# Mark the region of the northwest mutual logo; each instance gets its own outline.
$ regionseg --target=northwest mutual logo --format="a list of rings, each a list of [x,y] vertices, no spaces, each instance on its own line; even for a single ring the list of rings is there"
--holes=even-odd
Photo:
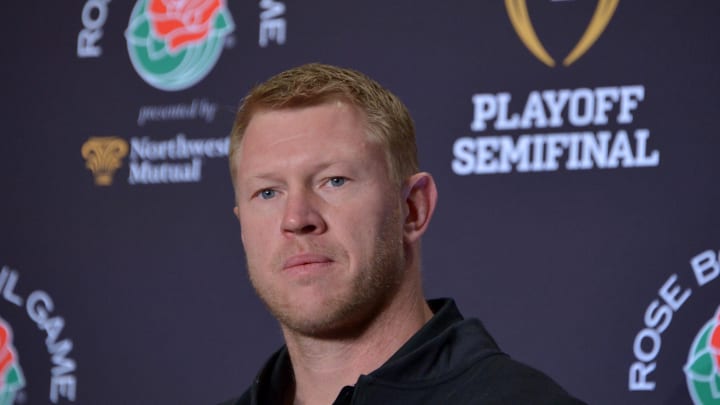
[[[0,317],[0,405],[13,405],[17,392],[25,387],[25,381],[18,361],[18,357],[12,343],[12,331],[9,325]]]
[[[133,66],[137,72],[147,83],[161,90],[172,91],[182,90],[192,86],[204,78],[215,65],[223,49],[225,36],[233,31],[234,24],[224,0],[138,0],[133,9],[128,27],[125,33],[129,55]]]
[[[553,67],[557,64],[551,55],[548,52],[543,45],[532,25],[527,7],[526,0],[505,0],[506,8],[511,22],[516,32],[524,44],[532,54],[549,67]],[[613,15],[618,4],[619,0],[598,0],[597,6],[589,24],[584,33],[575,46],[564,59],[562,63],[565,66],[569,66],[581,57],[595,42],[603,32]]]
[[[128,154],[129,148],[128,144],[124,139],[117,137],[91,137],[82,145],[81,152],[82,157],[86,160],[86,166],[93,174],[95,180],[95,184],[99,186],[108,186],[112,184],[115,171],[122,166],[122,159]]]
[[[127,180],[130,185],[182,183],[199,183],[202,179],[202,170],[206,161],[210,159],[226,158],[228,155],[229,137],[213,138],[189,138],[181,133],[170,139],[155,140],[148,137],[130,138],[129,142],[119,137],[91,137],[81,146],[81,153],[86,162],[86,166],[93,174],[97,186],[111,186],[116,172],[122,166],[124,157],[129,157],[129,171]]]
[[[684,369],[687,380],[688,389],[695,405],[720,405],[720,306],[714,317],[701,328],[694,340],[689,353],[687,363]]]

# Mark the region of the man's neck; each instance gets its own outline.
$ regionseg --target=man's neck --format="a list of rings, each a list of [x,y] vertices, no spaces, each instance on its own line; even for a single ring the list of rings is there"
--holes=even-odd
[[[395,298],[369,325],[360,335],[352,338],[332,340],[300,336],[289,331],[284,331],[286,341],[292,364],[295,379],[293,401],[295,405],[331,404],[344,386],[354,385],[361,374],[368,374],[381,366],[432,317],[432,313],[417,286],[419,291],[408,291]]]

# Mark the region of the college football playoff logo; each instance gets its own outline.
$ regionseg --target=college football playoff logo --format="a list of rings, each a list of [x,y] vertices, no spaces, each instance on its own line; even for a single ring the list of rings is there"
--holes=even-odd
[[[526,0],[505,0],[506,8],[511,22],[516,32],[528,50],[541,61],[550,67],[554,67],[556,63],[544,47],[532,25],[527,7]],[[603,32],[613,15],[617,6],[619,0],[598,0],[597,6],[590,22],[584,33],[575,46],[565,58],[562,63],[565,66],[569,66],[582,56],[595,42]]]

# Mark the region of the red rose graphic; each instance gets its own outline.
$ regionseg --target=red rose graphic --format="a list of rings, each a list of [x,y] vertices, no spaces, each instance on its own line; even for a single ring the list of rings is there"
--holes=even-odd
[[[202,41],[208,36],[214,19],[221,7],[221,0],[149,0],[148,15],[153,30],[156,36],[165,40],[170,51],[174,53],[188,45]]]
[[[716,323],[714,329],[710,335],[710,341],[709,343],[710,349],[715,360],[716,370],[720,370],[720,308],[716,318]]]
[[[5,327],[0,324],[0,377],[4,377],[8,367],[12,364],[13,360],[13,354],[9,347],[10,344],[9,339],[9,334]],[[4,386],[4,378],[0,379],[0,387]]]

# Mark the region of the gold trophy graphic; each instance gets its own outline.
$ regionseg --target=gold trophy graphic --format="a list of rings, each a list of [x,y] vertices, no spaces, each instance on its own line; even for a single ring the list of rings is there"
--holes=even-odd
[[[554,67],[556,63],[544,47],[536,33],[531,22],[527,7],[526,0],[505,0],[506,8],[511,22],[516,32],[529,51],[541,61],[550,67]],[[613,15],[620,0],[599,0],[590,22],[582,36],[575,46],[565,58],[562,63],[565,66],[569,66],[582,56],[596,41],[603,32]]]

